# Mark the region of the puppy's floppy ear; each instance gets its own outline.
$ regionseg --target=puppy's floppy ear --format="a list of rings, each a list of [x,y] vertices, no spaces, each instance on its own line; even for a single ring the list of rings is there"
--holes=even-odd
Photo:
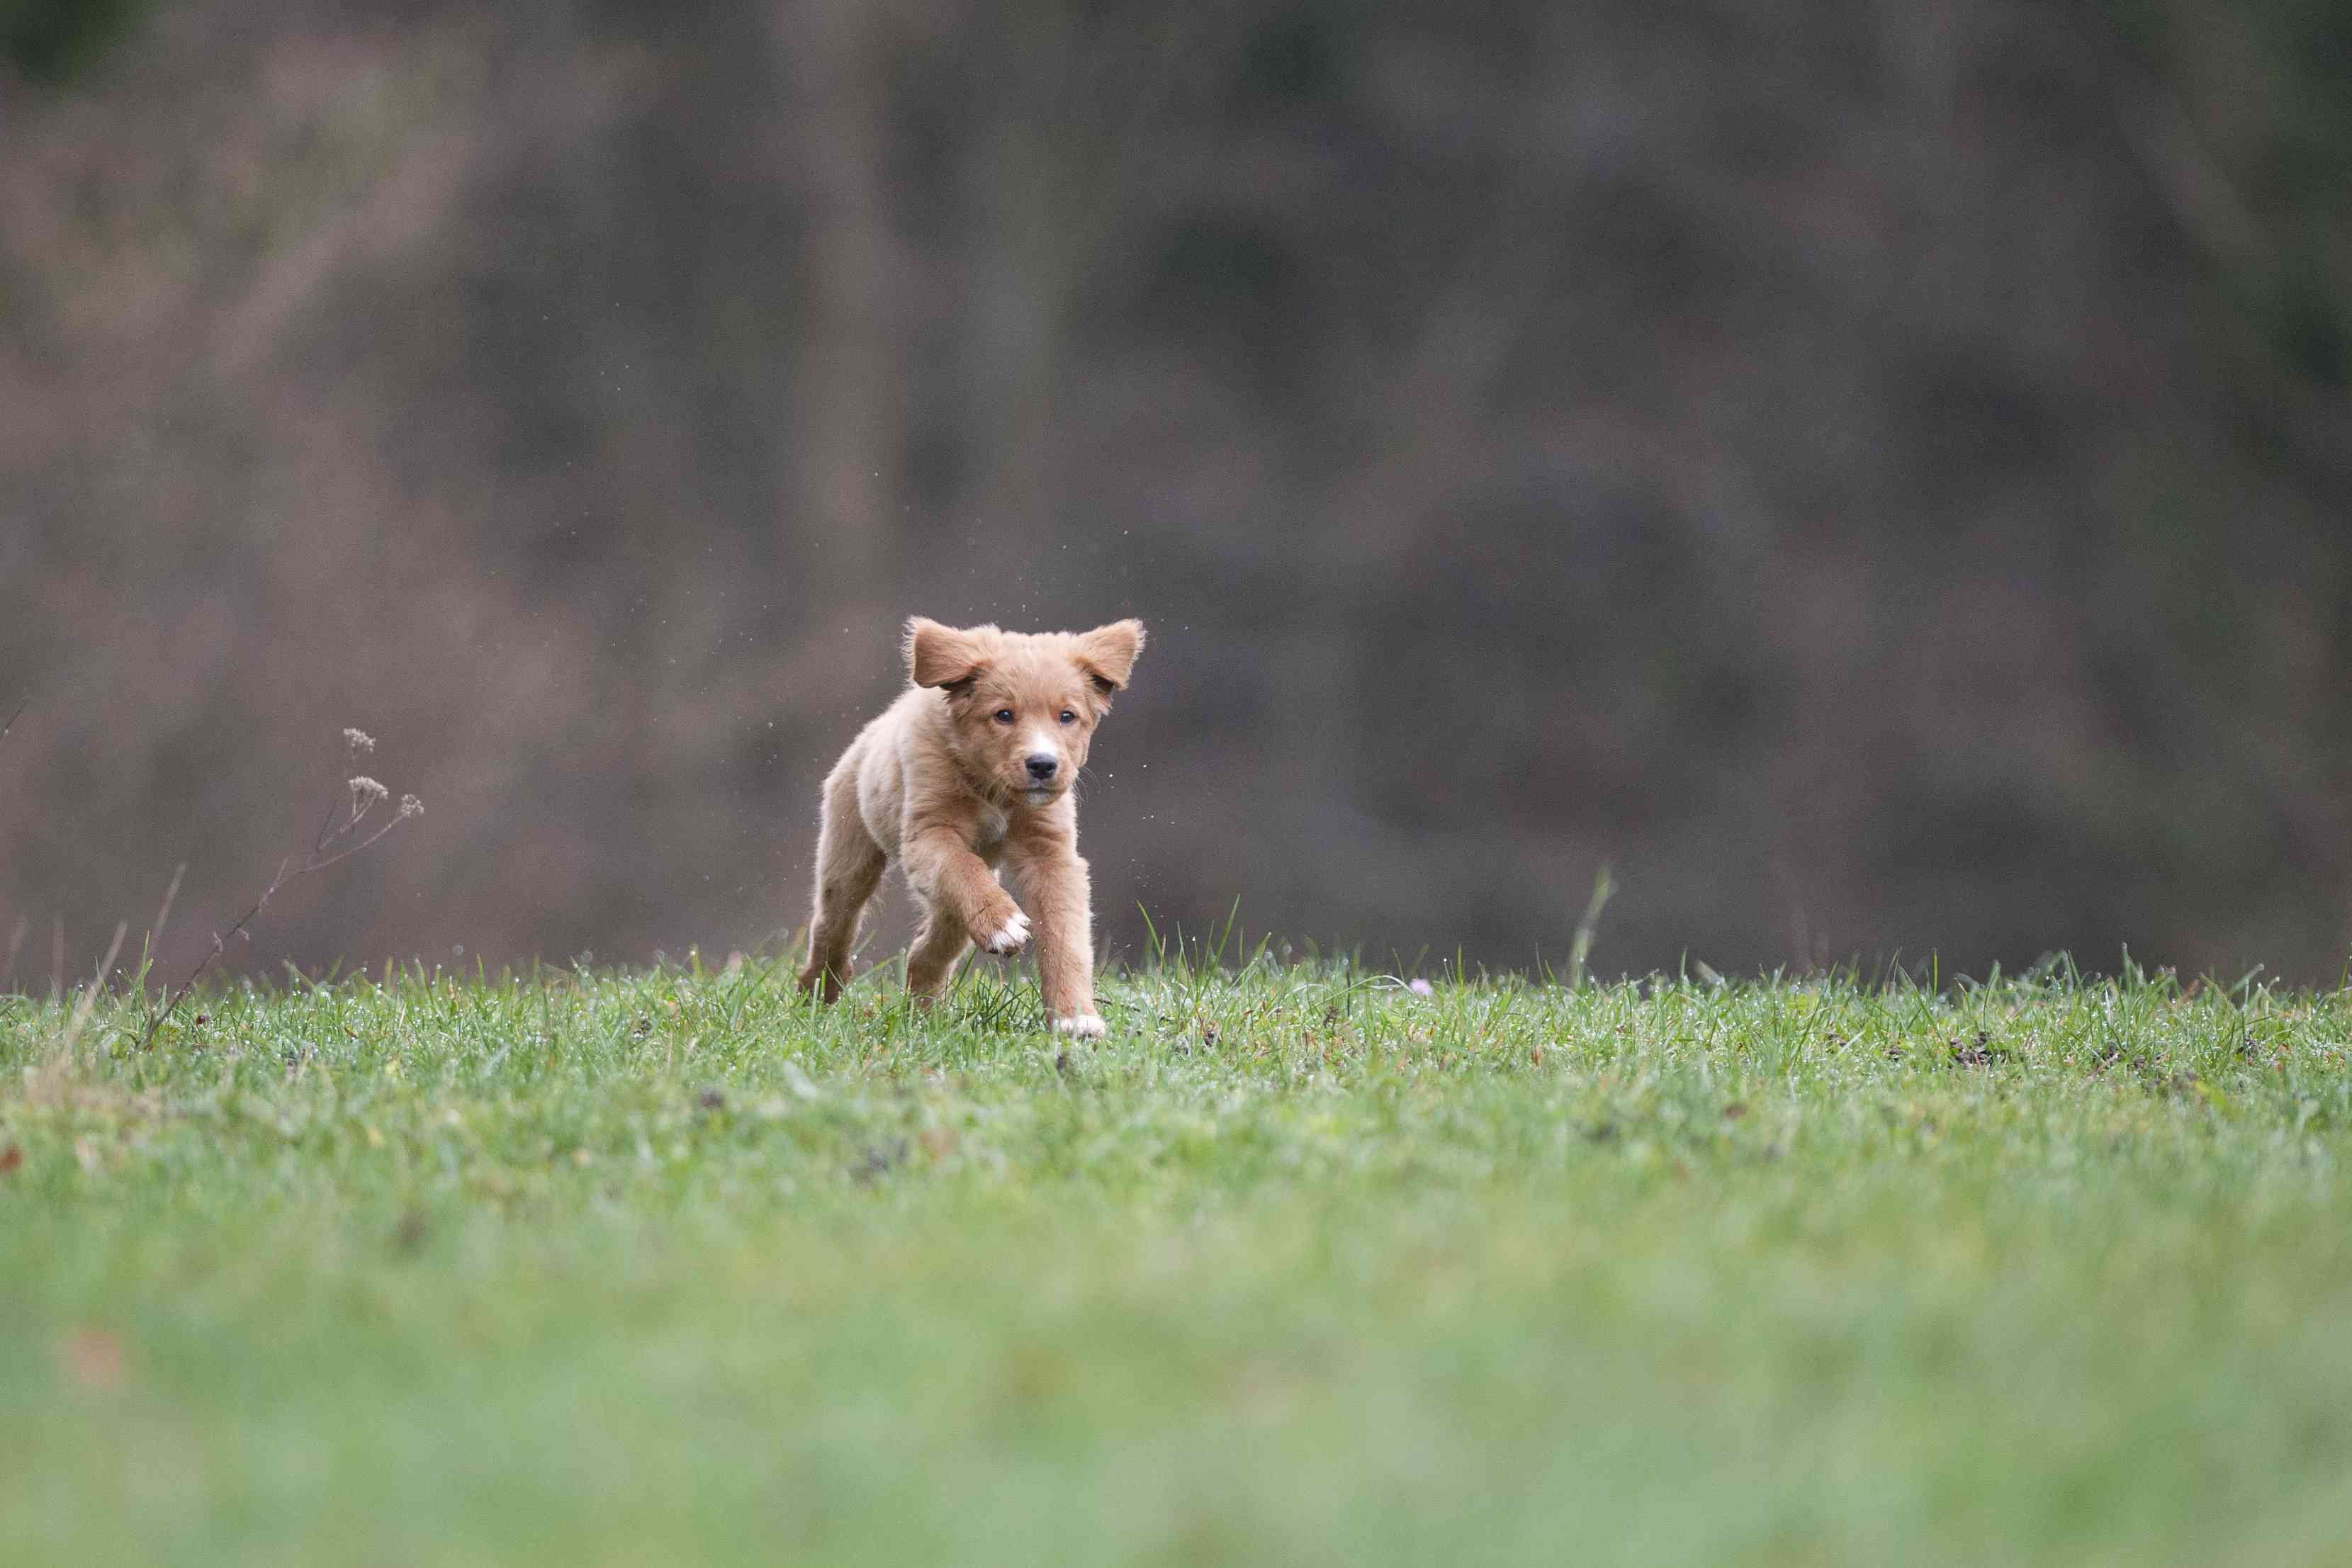
[[[1139,620],[1128,619],[1096,628],[1078,636],[1076,658],[1081,666],[1104,694],[1125,688],[1146,640],[1144,624]]]
[[[974,632],[955,630],[918,615],[907,622],[906,653],[911,679],[916,685],[929,687],[953,687],[969,682],[987,665],[985,648]]]

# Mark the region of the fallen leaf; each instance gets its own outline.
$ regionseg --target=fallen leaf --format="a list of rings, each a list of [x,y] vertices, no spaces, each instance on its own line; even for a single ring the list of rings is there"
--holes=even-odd
[[[120,1337],[106,1330],[87,1326],[74,1328],[60,1337],[57,1348],[58,1361],[64,1373],[83,1388],[108,1393],[121,1388],[127,1377],[127,1357]]]
[[[23,1152],[18,1145],[12,1144],[0,1152],[0,1175],[11,1175],[20,1168],[24,1160]]]

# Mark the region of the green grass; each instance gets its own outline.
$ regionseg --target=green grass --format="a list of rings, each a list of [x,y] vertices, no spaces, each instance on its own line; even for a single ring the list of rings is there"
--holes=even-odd
[[[871,980],[829,1012],[801,1007],[778,967],[565,974],[490,982],[417,976],[201,996],[142,1052],[134,1005],[0,1004],[0,1555],[28,1563],[2341,1563],[2352,1537],[2352,996],[2056,978],[1936,993],[1836,980],[1567,988],[1444,980],[1425,998],[1345,967],[1158,967],[1108,977],[1109,1041],[1066,1047],[1041,1031],[1033,990],[982,973],[929,1018]]]

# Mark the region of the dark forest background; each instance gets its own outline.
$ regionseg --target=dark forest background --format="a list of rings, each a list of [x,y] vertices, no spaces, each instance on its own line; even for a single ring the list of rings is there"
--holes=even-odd
[[[119,919],[141,931],[184,860],[165,958],[187,964],[310,830],[348,724],[381,740],[368,769],[427,810],[371,854],[294,886],[235,956],[249,967],[772,949],[803,920],[816,779],[899,679],[898,626],[909,612],[1039,629],[1143,615],[1153,643],[1100,745],[1084,825],[1110,950],[1221,920],[1389,956],[1559,961],[1601,866],[1619,880],[1594,958],[1602,971],[1938,955],[1945,975],[2047,954],[2335,979],[2352,944],[2352,9],[2334,0],[1759,4],[1017,4],[0,0],[0,709],[31,699],[0,751],[0,932],[18,986],[95,963]]]

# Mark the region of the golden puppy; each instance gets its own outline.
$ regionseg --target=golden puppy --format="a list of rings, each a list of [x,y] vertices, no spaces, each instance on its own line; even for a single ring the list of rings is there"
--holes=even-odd
[[[919,999],[937,997],[971,941],[995,955],[1019,952],[1035,936],[1043,996],[1055,1030],[1093,1039],[1106,1029],[1093,1004],[1090,892],[1087,862],[1077,855],[1074,786],[1112,694],[1125,687],[1146,638],[1140,622],[1126,620],[1083,632],[1017,633],[985,625],[959,631],[917,616],[907,624],[906,652],[913,685],[854,740],[824,782],[809,955],[799,986],[834,1000],[845,980],[862,914],[889,862],[899,861],[923,916],[906,964],[908,988]],[[1009,862],[1029,904],[1026,913],[997,881],[998,862]]]

